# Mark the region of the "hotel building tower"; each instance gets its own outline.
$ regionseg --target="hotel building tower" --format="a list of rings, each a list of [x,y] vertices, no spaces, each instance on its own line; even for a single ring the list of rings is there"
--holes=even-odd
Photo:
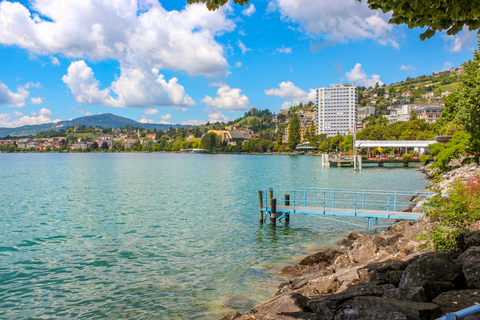
[[[318,123],[317,130],[317,134],[327,134],[327,137],[335,136],[338,133],[345,136],[348,132],[353,133],[356,122],[358,107],[358,86],[347,84],[334,84],[329,87],[317,88]]]

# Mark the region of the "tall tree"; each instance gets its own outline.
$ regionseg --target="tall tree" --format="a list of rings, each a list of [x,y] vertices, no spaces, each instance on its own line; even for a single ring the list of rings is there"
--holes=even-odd
[[[281,148],[282,144],[282,137],[280,133],[277,136],[276,144],[276,148],[277,150]]]
[[[288,145],[290,149],[290,150],[294,151],[296,147],[300,142],[300,122],[296,113],[294,113],[290,122],[289,129]]]
[[[465,68],[463,73],[460,79],[460,83],[458,93],[458,101],[457,105],[459,108],[459,115],[467,131],[471,133],[473,139],[480,140],[480,51],[480,37],[478,37],[479,49],[475,49],[473,60],[470,60],[464,64]]]

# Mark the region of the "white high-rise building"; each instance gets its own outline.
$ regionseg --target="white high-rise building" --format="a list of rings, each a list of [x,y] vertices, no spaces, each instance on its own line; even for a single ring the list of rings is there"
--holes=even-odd
[[[318,124],[318,134],[327,134],[327,137],[335,136],[338,132],[343,135],[347,134],[348,132],[353,133],[356,122],[358,107],[358,86],[347,84],[334,84],[329,87],[317,88]]]

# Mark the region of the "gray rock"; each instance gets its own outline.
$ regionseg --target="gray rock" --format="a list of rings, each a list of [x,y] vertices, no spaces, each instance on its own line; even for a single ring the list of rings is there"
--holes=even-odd
[[[432,302],[440,306],[443,315],[447,313],[452,313],[472,306],[480,303],[480,290],[474,289],[466,289],[468,290],[451,291],[445,292],[441,294]]]
[[[234,320],[239,318],[243,315],[241,313],[237,312],[232,312],[225,315],[225,316],[220,319],[221,320]]]
[[[363,283],[374,281],[379,281],[383,283],[388,283],[393,285],[398,286],[403,272],[408,265],[406,262],[399,261],[395,260],[388,260],[388,261],[370,264],[362,268],[357,270],[360,280]]]
[[[480,231],[473,231],[475,232],[464,233],[459,235],[457,241],[457,245],[462,251],[466,251],[469,248],[473,246],[480,246]]]
[[[358,239],[359,238],[364,237],[364,235],[360,233],[355,231],[351,231],[348,235],[347,238],[348,240],[352,240],[353,241]]]
[[[394,286],[389,284],[385,285],[379,285],[377,281],[372,283],[351,285],[347,290],[333,295],[312,297],[312,298],[308,303],[309,308],[323,319],[333,319],[337,311],[338,306],[346,301],[351,300],[359,296],[376,296],[380,297],[388,290],[395,288]]]
[[[308,256],[298,263],[302,266],[307,266],[319,264],[328,265],[333,259],[342,254],[342,252],[335,250],[331,249],[327,249],[327,250],[322,251]]]
[[[339,307],[340,310],[335,315],[334,320],[349,320],[368,319],[372,320],[376,319],[380,320],[389,319],[406,319],[410,320],[419,319],[419,320],[434,319],[441,315],[441,308],[435,304],[422,302],[405,301],[394,299],[370,296],[362,296],[360,297],[356,297],[351,301],[346,302]]]
[[[463,266],[463,273],[465,277],[468,287],[472,289],[480,289],[480,246],[474,246],[467,249],[464,253],[459,256],[458,260]]]
[[[424,288],[422,287],[409,287],[405,288],[395,288],[387,290],[384,294],[383,297],[388,298],[390,298],[402,300],[407,300],[419,302],[424,302],[426,301]]]
[[[431,252],[418,257],[412,262],[408,266],[405,270],[401,278],[399,286],[401,288],[422,286],[424,288],[425,292],[426,301],[431,301],[442,292],[455,289],[454,283],[459,282],[463,277],[461,269],[452,259],[449,254],[442,252]]]

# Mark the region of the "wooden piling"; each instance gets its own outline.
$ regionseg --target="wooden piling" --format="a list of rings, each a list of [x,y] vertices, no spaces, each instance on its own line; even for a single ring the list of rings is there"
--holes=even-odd
[[[259,218],[260,224],[263,224],[263,218],[264,220],[263,213],[263,193],[262,191],[258,191],[259,209]]]
[[[273,198],[270,200],[271,204],[271,216],[270,214],[271,224],[272,226],[276,226],[276,198]]]
[[[271,200],[273,197],[273,188],[269,188],[269,199]]]

